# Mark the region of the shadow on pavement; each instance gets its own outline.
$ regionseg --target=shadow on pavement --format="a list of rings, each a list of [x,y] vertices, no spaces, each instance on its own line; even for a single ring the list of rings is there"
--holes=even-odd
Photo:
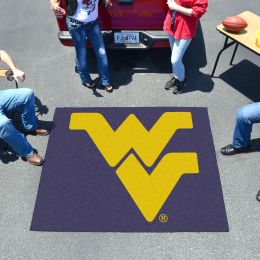
[[[35,112],[37,119],[37,123],[40,129],[41,128],[51,129],[54,127],[52,121],[47,121],[41,120],[37,117],[47,114],[49,112],[49,108],[45,105],[42,104],[41,100],[37,97],[35,95]],[[24,132],[21,120],[20,114],[15,112],[14,114],[7,116],[12,119],[13,123],[18,130],[26,135],[28,135]]]
[[[37,116],[39,115],[43,115],[48,113],[49,110],[47,106],[42,104],[41,100],[35,96],[35,112]]]
[[[219,76],[219,78],[220,78],[227,83],[232,87],[250,99],[254,102],[259,102],[260,98],[260,94],[259,87],[260,78],[259,67],[251,62],[247,60],[244,60],[234,65]]]
[[[187,85],[186,89],[182,92],[190,92],[198,90],[204,92],[212,92],[214,85],[214,83],[209,74],[205,74],[199,71],[199,70],[207,65],[207,61],[205,45],[202,29],[200,23],[199,23],[197,27],[196,36],[192,41],[184,57],[185,70],[186,70]]]
[[[113,85],[115,89],[129,84],[132,80],[132,76],[136,73],[154,73],[169,74],[172,72],[170,60],[171,52],[169,48],[159,48],[161,49],[138,50],[108,50],[107,53]],[[206,66],[207,62],[205,46],[203,34],[200,23],[199,22],[197,29],[197,34],[196,36],[190,45],[184,57],[184,63],[186,68],[187,80],[187,87],[185,92],[189,92],[199,90],[199,91],[208,92],[212,91],[214,84],[210,76],[199,71],[199,69]],[[97,73],[97,64],[95,55],[93,50],[89,50],[89,69],[90,73]],[[102,95],[97,92],[92,91],[94,95],[101,97]],[[98,77],[94,80],[98,83]]]
[[[251,139],[251,152],[260,152],[260,138],[255,138],[257,139]]]
[[[11,162],[13,162],[19,159],[19,155],[18,155],[10,149],[8,145],[1,139],[0,140],[0,161],[5,164],[7,164]]]
[[[170,49],[166,48],[161,49],[139,50],[108,50],[107,52],[111,75],[111,81],[115,89],[117,89],[122,86],[128,85],[132,80],[133,75],[136,73],[164,73],[168,74],[171,73],[170,56]],[[89,53],[89,59],[90,73],[97,73],[97,68],[95,55],[92,50]],[[98,83],[98,79],[95,79],[96,83]]]

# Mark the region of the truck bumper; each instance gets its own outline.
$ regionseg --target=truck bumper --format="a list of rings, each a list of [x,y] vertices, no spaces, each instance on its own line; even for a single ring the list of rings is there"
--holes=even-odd
[[[138,31],[134,30],[130,31],[125,31],[121,30],[123,31],[115,31],[118,32],[138,32],[139,34],[139,43],[134,43],[122,44],[114,43],[114,31],[102,31],[103,36],[105,43],[106,48],[109,49],[140,49],[161,48],[165,48],[169,47],[169,43],[167,34],[163,31],[151,31],[147,30],[143,31]],[[68,31],[60,31],[58,35],[58,37],[61,43],[66,46],[74,46],[72,39]]]

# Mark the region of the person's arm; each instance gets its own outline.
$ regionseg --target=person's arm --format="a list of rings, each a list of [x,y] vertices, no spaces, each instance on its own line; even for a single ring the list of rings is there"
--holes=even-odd
[[[169,9],[174,10],[185,15],[189,16],[193,15],[192,14],[193,9],[191,8],[186,8],[179,5],[173,0],[167,0],[167,4],[169,8]]]
[[[12,59],[6,51],[0,50],[0,60],[9,66],[13,72],[13,76],[15,80],[19,83],[23,82],[25,78],[25,73],[17,68]]]
[[[105,6],[105,7],[110,8],[112,5],[112,0],[104,0]]]
[[[51,8],[52,9],[54,13],[57,18],[62,18],[66,13],[65,9],[64,9],[60,7],[60,1],[58,0],[50,0]]]
[[[192,16],[198,18],[199,18],[206,13],[206,12],[208,5],[208,0],[197,0],[194,4],[194,6],[192,8]]]
[[[206,11],[208,4],[208,0],[199,0],[195,1],[195,2],[192,8],[186,8],[179,5],[173,0],[168,0],[167,3],[170,9],[178,12],[188,16],[192,16],[198,18],[200,18]]]

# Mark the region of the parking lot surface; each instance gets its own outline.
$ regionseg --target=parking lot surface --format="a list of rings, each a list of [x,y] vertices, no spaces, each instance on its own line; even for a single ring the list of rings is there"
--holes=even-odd
[[[51,121],[56,107],[155,107],[159,106],[192,107],[207,107],[215,146],[219,170],[230,231],[225,233],[54,233],[29,231],[35,201],[41,174],[41,168],[31,166],[15,156],[6,156],[0,152],[0,259],[116,259],[260,259],[260,202],[256,201],[255,196],[260,187],[260,125],[255,125],[252,134],[254,152],[230,157],[225,157],[220,154],[220,148],[231,142],[235,119],[236,110],[239,106],[260,100],[260,57],[239,46],[233,66],[228,65],[234,48],[227,49],[221,57],[216,72],[216,78],[209,78],[217,55],[224,43],[224,37],[216,31],[216,26],[226,17],[248,10],[260,15],[258,0],[242,1],[243,0],[209,1],[208,13],[201,19],[201,24],[198,29],[198,36],[191,45],[185,57],[188,84],[185,92],[180,95],[174,95],[164,90],[164,82],[169,79],[170,67],[170,50],[128,51],[108,51],[113,85],[117,88],[111,94],[99,89],[96,94],[81,85],[78,75],[74,73],[74,65],[75,57],[74,48],[65,47],[60,44],[57,37],[58,30],[56,22],[48,1],[11,0],[13,1],[1,1],[0,16],[0,48],[11,54],[17,66],[26,73],[26,80],[21,87],[31,87],[35,92],[42,114],[38,116],[40,120]],[[44,155],[47,147],[48,137],[29,137],[30,142]],[[0,78],[0,89],[14,88],[14,83]],[[97,77],[96,62],[91,54],[91,74]]]

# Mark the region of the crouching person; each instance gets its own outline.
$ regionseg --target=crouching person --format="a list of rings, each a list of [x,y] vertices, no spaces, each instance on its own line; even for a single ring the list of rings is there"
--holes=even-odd
[[[4,90],[0,91],[0,138],[4,140],[11,148],[25,160],[33,165],[40,166],[43,164],[44,160],[31,145],[27,140],[24,134],[16,129],[11,118],[14,113],[18,113],[21,120],[21,126],[24,130],[25,133],[35,135],[48,135],[49,131],[45,129],[39,129],[37,125],[36,117],[35,112],[35,99],[34,94],[32,90],[27,88],[22,88],[20,89],[12,89]],[[24,72],[16,68],[16,67],[10,56],[4,51],[0,50],[0,60],[5,63],[10,67],[13,72],[13,76],[15,80],[19,83],[23,82],[25,78]]]
[[[251,104],[245,105],[239,108],[237,112],[236,119],[236,123],[234,131],[232,144],[230,144],[226,146],[221,149],[221,153],[224,155],[234,155],[240,153],[249,152],[251,148],[251,145],[250,140],[252,128],[254,123],[260,123],[260,102],[256,102]]]

